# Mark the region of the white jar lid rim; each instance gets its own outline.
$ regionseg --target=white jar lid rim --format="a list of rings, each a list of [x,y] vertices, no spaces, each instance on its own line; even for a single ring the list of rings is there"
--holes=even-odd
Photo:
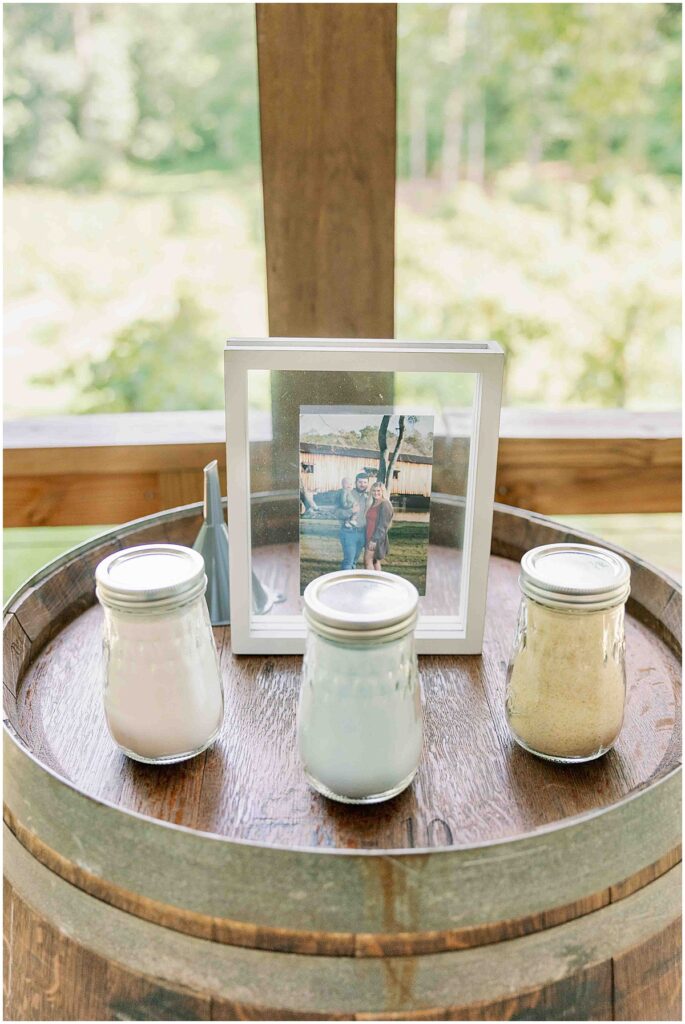
[[[520,586],[524,594],[551,606],[597,608],[609,607],[624,602],[630,591],[630,566],[619,554],[597,546],[584,544],[561,543],[541,546],[528,551],[521,560]]]
[[[146,544],[125,549],[111,554],[98,564],[95,573],[97,598],[105,605],[129,610],[168,607],[183,603],[203,593],[206,588],[205,564],[201,554],[184,546],[172,544]]]
[[[303,597],[307,619],[314,628],[327,627],[343,634],[361,634],[394,632],[415,619],[419,596],[416,587],[409,581],[392,573],[370,570],[342,570],[318,577],[306,587]]]

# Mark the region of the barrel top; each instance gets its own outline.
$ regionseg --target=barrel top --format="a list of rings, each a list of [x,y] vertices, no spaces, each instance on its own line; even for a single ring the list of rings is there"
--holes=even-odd
[[[510,738],[504,716],[504,682],[519,600],[517,558],[535,544],[587,537],[537,517],[499,507],[495,519],[483,656],[425,656],[420,659],[426,724],[423,760],[413,785],[393,801],[371,807],[353,807],[330,802],[308,788],[297,758],[294,728],[301,658],[232,656],[229,627],[214,629],[224,681],[226,710],[221,737],[211,749],[188,763],[165,767],[148,766],[127,760],[111,741],[102,712],[101,681],[102,662],[101,609],[94,603],[93,572],[98,561],[112,549],[155,540],[191,544],[199,527],[198,505],[138,521],[88,543],[30,580],[7,606],[5,620],[5,706],[9,733],[41,765],[93,799],[177,826],[242,842],[312,850],[365,851],[460,848],[525,837],[607,809],[660,781],[678,767],[680,754],[680,667],[676,644],[680,626],[680,590],[663,574],[632,557],[633,593],[626,624],[628,691],[625,724],[615,749],[597,762],[563,767],[528,756]],[[296,547],[284,544],[259,549],[264,566],[283,566],[296,557]]]

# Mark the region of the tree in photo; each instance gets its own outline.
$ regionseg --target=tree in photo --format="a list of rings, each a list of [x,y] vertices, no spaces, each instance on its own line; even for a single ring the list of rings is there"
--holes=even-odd
[[[379,460],[378,481],[384,484],[389,490],[392,482],[393,473],[399,457],[406,429],[406,421],[415,422],[415,417],[400,416],[395,444],[388,462],[387,456],[388,450],[388,432],[391,416],[385,414],[382,418],[378,433]]]

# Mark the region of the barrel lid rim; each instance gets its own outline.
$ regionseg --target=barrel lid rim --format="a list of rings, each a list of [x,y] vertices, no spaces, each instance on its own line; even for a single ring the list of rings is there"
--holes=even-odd
[[[645,796],[682,774],[682,763],[675,764],[666,774],[648,784],[623,795],[620,799],[604,807],[593,808],[581,814],[551,822],[524,834],[481,841],[477,843],[435,847],[350,849],[346,848],[291,846],[222,835],[192,828],[188,826],[156,818],[128,808],[124,808],[105,799],[88,793],[41,761],[37,757],[8,726],[6,719],[2,724],[5,734],[21,754],[59,784],[71,791],[76,797],[140,822],[146,826],[156,826],[187,837],[194,841],[211,841],[237,847],[279,853],[325,855],[350,859],[384,856],[388,857],[435,854],[457,854],[470,853],[532,841],[570,828],[586,826],[612,812],[617,812],[634,800]]]
[[[623,795],[620,799],[604,807],[593,808],[571,818],[563,818],[522,835],[453,846],[355,850],[335,848],[291,846],[253,841],[201,831],[136,812],[87,793],[39,759],[4,720],[3,725],[6,737],[22,756],[33,762],[38,769],[49,775],[59,784],[72,791],[75,797],[84,799],[148,825],[160,826],[200,841],[212,840],[233,846],[287,853],[304,853],[351,857],[388,856],[422,854],[454,854],[522,842],[529,842],[540,836],[589,823],[598,817],[621,809],[626,803],[649,794],[682,775],[682,763],[674,764],[665,774],[641,787]],[[132,520],[117,529],[105,530],[67,550],[41,567],[11,593],[4,605],[4,615],[13,615],[19,598],[48,577],[58,568],[106,544],[125,544],[126,538],[150,523],[159,524],[172,520],[201,514],[203,502],[196,502]],[[608,549],[616,552],[637,567],[644,567],[666,581],[678,597],[682,597],[682,583],[667,572],[616,545],[609,544]],[[493,505],[495,512],[515,520],[538,523],[558,529],[563,525],[547,517],[497,502]],[[290,493],[286,491],[260,493],[253,497],[274,499]],[[570,534],[595,543],[596,538],[579,530],[572,530]]]

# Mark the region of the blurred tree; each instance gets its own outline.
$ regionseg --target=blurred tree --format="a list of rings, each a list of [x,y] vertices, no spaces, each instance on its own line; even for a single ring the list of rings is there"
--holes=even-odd
[[[448,203],[401,208],[398,215],[397,337],[496,339],[507,352],[504,404],[625,406],[634,408],[679,405],[680,247],[678,233],[668,222],[678,224],[679,200],[672,189],[652,177],[616,187],[611,205],[595,195],[591,184],[550,182],[536,209],[511,199],[520,192],[517,171],[500,177],[495,194],[489,195],[465,182]],[[449,405],[459,404],[455,395],[425,395]],[[567,201],[572,209],[566,220],[557,214]],[[416,395],[423,386],[418,378],[411,383]]]
[[[398,8],[398,178],[397,256],[397,331],[402,337],[496,337],[507,350],[507,401],[527,403],[672,404],[678,401],[679,241],[681,146],[681,4],[656,3],[402,4]],[[12,260],[6,260],[8,293],[32,341],[51,332],[65,345],[75,309],[103,309],[144,279],[124,270],[150,264],[150,252],[164,252],[164,270],[143,280],[168,302],[168,282],[195,280],[225,281],[225,238],[231,235],[231,218],[194,224],[194,200],[216,187],[216,204],[249,206],[253,253],[260,253],[259,144],[254,11],[253,4],[11,4],[5,5],[5,201],[13,210]],[[199,307],[182,295],[176,315],[166,320],[136,320],[122,332],[102,312],[94,334],[112,345],[107,359],[69,366],[63,378],[84,389],[77,409],[197,407],[221,403],[219,359]],[[164,195],[169,238],[160,237],[152,202],[145,254],[139,251],[133,194]],[[435,381],[416,375],[408,399],[458,403],[469,396],[435,394]],[[104,231],[110,246],[117,226],[118,249],[93,268],[94,234]],[[101,189],[103,203],[89,212],[87,197],[66,194],[80,188]],[[207,368],[203,381],[190,361]]]
[[[76,412],[91,413],[208,409],[220,408],[223,404],[223,383],[221,371],[222,347],[208,329],[206,315],[191,297],[181,294],[176,312],[167,320],[137,320],[114,337],[111,350],[103,359],[84,362],[80,360],[69,364],[60,372],[37,379],[46,386],[75,381],[79,386],[80,398]]]
[[[398,120],[399,172],[419,179],[441,172],[444,185],[457,183],[466,149],[471,180],[478,181],[514,161],[525,160],[534,168],[541,159],[566,159],[575,167],[600,177],[620,159],[637,169],[672,175],[680,170],[679,120],[681,11],[679,4],[405,4],[399,6]],[[206,167],[233,169],[259,166],[253,4],[16,4],[5,7],[5,124],[6,172],[10,179],[98,183],[122,160],[157,168]]]
[[[5,10],[5,165],[8,178],[57,184],[101,184],[122,160],[161,169],[202,166],[229,169],[256,167],[259,159],[256,96],[256,62],[254,50],[254,7],[250,4],[161,4],[11,4]]]
[[[534,169],[541,159],[564,159],[587,175],[600,177],[620,159],[624,168],[676,175],[680,170],[679,122],[681,5],[640,3],[634,4],[495,4],[403,4],[399,6],[398,111],[400,174],[415,177],[425,163],[428,176],[441,168],[444,185],[455,184],[460,154],[465,148],[470,156],[470,178],[475,181],[515,161],[524,161]],[[416,157],[424,152],[424,164]]]

